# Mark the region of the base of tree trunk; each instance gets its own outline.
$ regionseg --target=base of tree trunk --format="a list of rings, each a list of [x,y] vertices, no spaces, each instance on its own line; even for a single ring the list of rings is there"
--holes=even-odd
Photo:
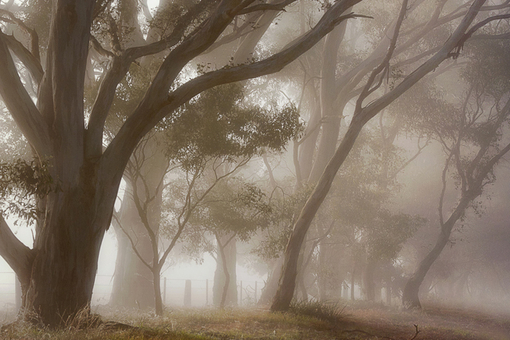
[[[420,283],[416,282],[412,277],[406,284],[403,292],[402,299],[402,304],[405,309],[409,310],[418,309],[422,308],[421,304],[419,300],[419,291]]]

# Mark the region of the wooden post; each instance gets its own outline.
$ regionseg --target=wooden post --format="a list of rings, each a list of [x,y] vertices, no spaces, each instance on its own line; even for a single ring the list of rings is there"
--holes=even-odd
[[[190,307],[191,305],[191,280],[186,280],[185,282],[184,301],[184,306],[186,307]]]
[[[254,302],[256,305],[258,301],[257,296],[257,281],[255,281],[255,287],[254,291],[255,289],[254,296]]]

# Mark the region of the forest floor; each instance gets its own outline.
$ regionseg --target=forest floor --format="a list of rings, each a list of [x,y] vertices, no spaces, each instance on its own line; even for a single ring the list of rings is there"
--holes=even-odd
[[[0,339],[21,339],[25,340],[40,339],[74,340],[87,339],[129,339],[133,340],[166,339],[215,340],[238,339],[381,339],[408,340],[432,339],[443,340],[510,340],[510,315],[483,312],[459,308],[450,308],[435,306],[426,306],[423,311],[407,312],[379,305],[355,304],[323,309],[319,306],[300,306],[290,313],[271,313],[265,309],[246,309],[242,308],[219,310],[210,308],[204,309],[171,309],[162,317],[154,317],[151,313],[138,311],[121,311],[102,306],[96,310],[106,322],[98,326],[79,329],[70,324],[66,330],[54,331],[36,328],[18,323],[4,325],[0,330]]]

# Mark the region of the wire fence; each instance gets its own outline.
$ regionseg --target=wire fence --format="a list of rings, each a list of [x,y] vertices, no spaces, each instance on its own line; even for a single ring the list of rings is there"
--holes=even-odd
[[[203,307],[213,304],[213,279],[198,280],[178,279],[163,277],[161,281],[161,289],[163,301],[166,306],[173,307],[178,307],[182,306],[191,307]],[[0,272],[0,309],[7,309],[17,308],[20,303],[20,299],[19,284],[15,275],[13,272]],[[237,281],[238,306],[247,306],[254,305],[260,296],[264,283],[260,281]],[[94,306],[108,304],[113,286],[113,276],[109,275],[97,275],[95,282],[91,304]]]

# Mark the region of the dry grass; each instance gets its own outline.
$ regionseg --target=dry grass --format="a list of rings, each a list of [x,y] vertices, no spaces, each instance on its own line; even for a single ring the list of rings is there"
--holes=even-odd
[[[404,312],[394,308],[389,308],[379,305],[357,304],[324,307],[316,304],[294,308],[292,313],[271,313],[263,309],[176,309],[169,311],[162,317],[154,317],[153,313],[128,310],[114,310],[103,306],[98,311],[106,322],[83,328],[78,326],[75,319],[65,330],[55,331],[34,327],[25,323],[15,323],[2,327],[0,338],[25,340],[40,339],[88,339],[187,339],[191,340],[220,339],[280,339],[284,340],[299,339],[381,339],[408,340],[413,339],[462,340],[510,340],[510,320],[505,316],[489,315],[462,309],[428,306],[421,312]],[[314,310],[319,314],[314,316]]]

